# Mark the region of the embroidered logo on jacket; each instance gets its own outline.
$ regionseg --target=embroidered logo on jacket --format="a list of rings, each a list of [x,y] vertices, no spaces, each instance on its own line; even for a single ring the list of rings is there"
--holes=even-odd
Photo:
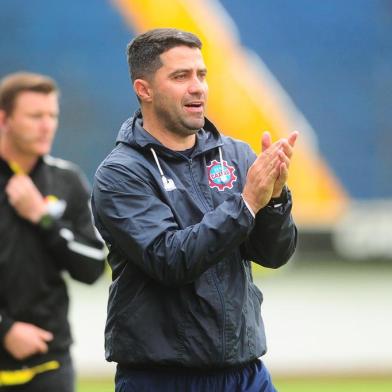
[[[221,163],[214,159],[207,167],[208,172],[209,186],[212,188],[216,188],[220,191],[227,189],[233,189],[233,183],[237,180],[237,176],[234,174],[235,170],[234,166],[229,166],[227,162],[223,160],[223,169]]]

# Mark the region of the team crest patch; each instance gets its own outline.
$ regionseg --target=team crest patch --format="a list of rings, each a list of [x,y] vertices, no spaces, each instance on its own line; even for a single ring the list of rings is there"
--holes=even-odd
[[[209,183],[210,188],[216,188],[220,191],[227,189],[233,189],[233,183],[237,180],[237,176],[235,174],[235,169],[233,166],[229,166],[227,162],[223,160],[223,171],[221,163],[216,160],[214,160],[207,166]]]

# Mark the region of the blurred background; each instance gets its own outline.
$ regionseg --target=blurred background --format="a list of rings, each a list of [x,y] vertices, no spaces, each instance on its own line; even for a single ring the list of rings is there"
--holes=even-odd
[[[153,27],[176,27],[197,33],[202,38],[210,91],[208,115],[224,133],[249,142],[256,152],[260,152],[260,138],[263,130],[269,130],[274,138],[283,137],[293,130],[300,131],[300,139],[291,169],[290,182],[295,204],[294,213],[300,232],[298,251],[290,264],[275,272],[256,269],[257,282],[265,297],[264,312],[270,350],[265,359],[272,372],[279,377],[392,377],[392,313],[392,4],[391,0],[347,0],[343,1],[279,0],[111,0],[37,0],[30,2],[19,0],[2,0],[0,4],[0,78],[10,72],[24,70],[48,74],[57,81],[61,90],[60,126],[52,154],[78,163],[92,182],[95,168],[112,148],[120,125],[138,107],[128,76],[125,48],[134,35]],[[70,282],[72,305],[71,314],[75,337],[74,354],[79,372],[84,377],[113,377],[114,367],[104,362],[103,337],[107,294],[110,278],[109,273],[92,288]]]

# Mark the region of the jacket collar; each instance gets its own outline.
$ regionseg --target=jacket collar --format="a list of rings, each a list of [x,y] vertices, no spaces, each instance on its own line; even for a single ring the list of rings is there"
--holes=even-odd
[[[133,116],[124,122],[119,132],[116,140],[116,144],[120,143],[124,143],[138,149],[144,149],[152,147],[162,152],[171,155],[175,152],[164,146],[143,128],[143,118],[140,109],[135,112]],[[223,145],[222,140],[218,130],[206,117],[204,127],[199,130],[196,135],[196,143],[195,148],[192,154],[192,157],[204,153],[209,150],[217,148]]]
[[[14,171],[11,167],[10,163],[4,159],[0,156],[0,172],[4,173],[8,176],[10,177],[16,173]],[[26,173],[30,176],[34,175],[35,172],[40,168],[43,163],[43,157],[38,157],[37,161],[29,173]]]

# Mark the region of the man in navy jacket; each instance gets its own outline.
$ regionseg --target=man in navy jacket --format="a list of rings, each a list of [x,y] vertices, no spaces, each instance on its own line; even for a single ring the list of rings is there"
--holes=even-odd
[[[291,195],[285,184],[297,132],[272,144],[268,132],[262,138],[263,153],[256,157],[247,144],[222,135],[204,115],[207,96],[206,68],[201,53],[201,42],[195,35],[175,29],[154,29],[137,37],[128,45],[128,59],[133,86],[142,108],[122,125],[117,140],[117,145],[96,171],[92,201],[96,224],[109,248],[109,260],[113,273],[113,280],[110,290],[105,336],[106,358],[117,363],[116,391],[274,391],[268,372],[258,357],[266,353],[264,328],[260,313],[262,294],[252,281],[251,260],[267,267],[276,268],[287,262],[296,247],[297,232],[291,216]]]

